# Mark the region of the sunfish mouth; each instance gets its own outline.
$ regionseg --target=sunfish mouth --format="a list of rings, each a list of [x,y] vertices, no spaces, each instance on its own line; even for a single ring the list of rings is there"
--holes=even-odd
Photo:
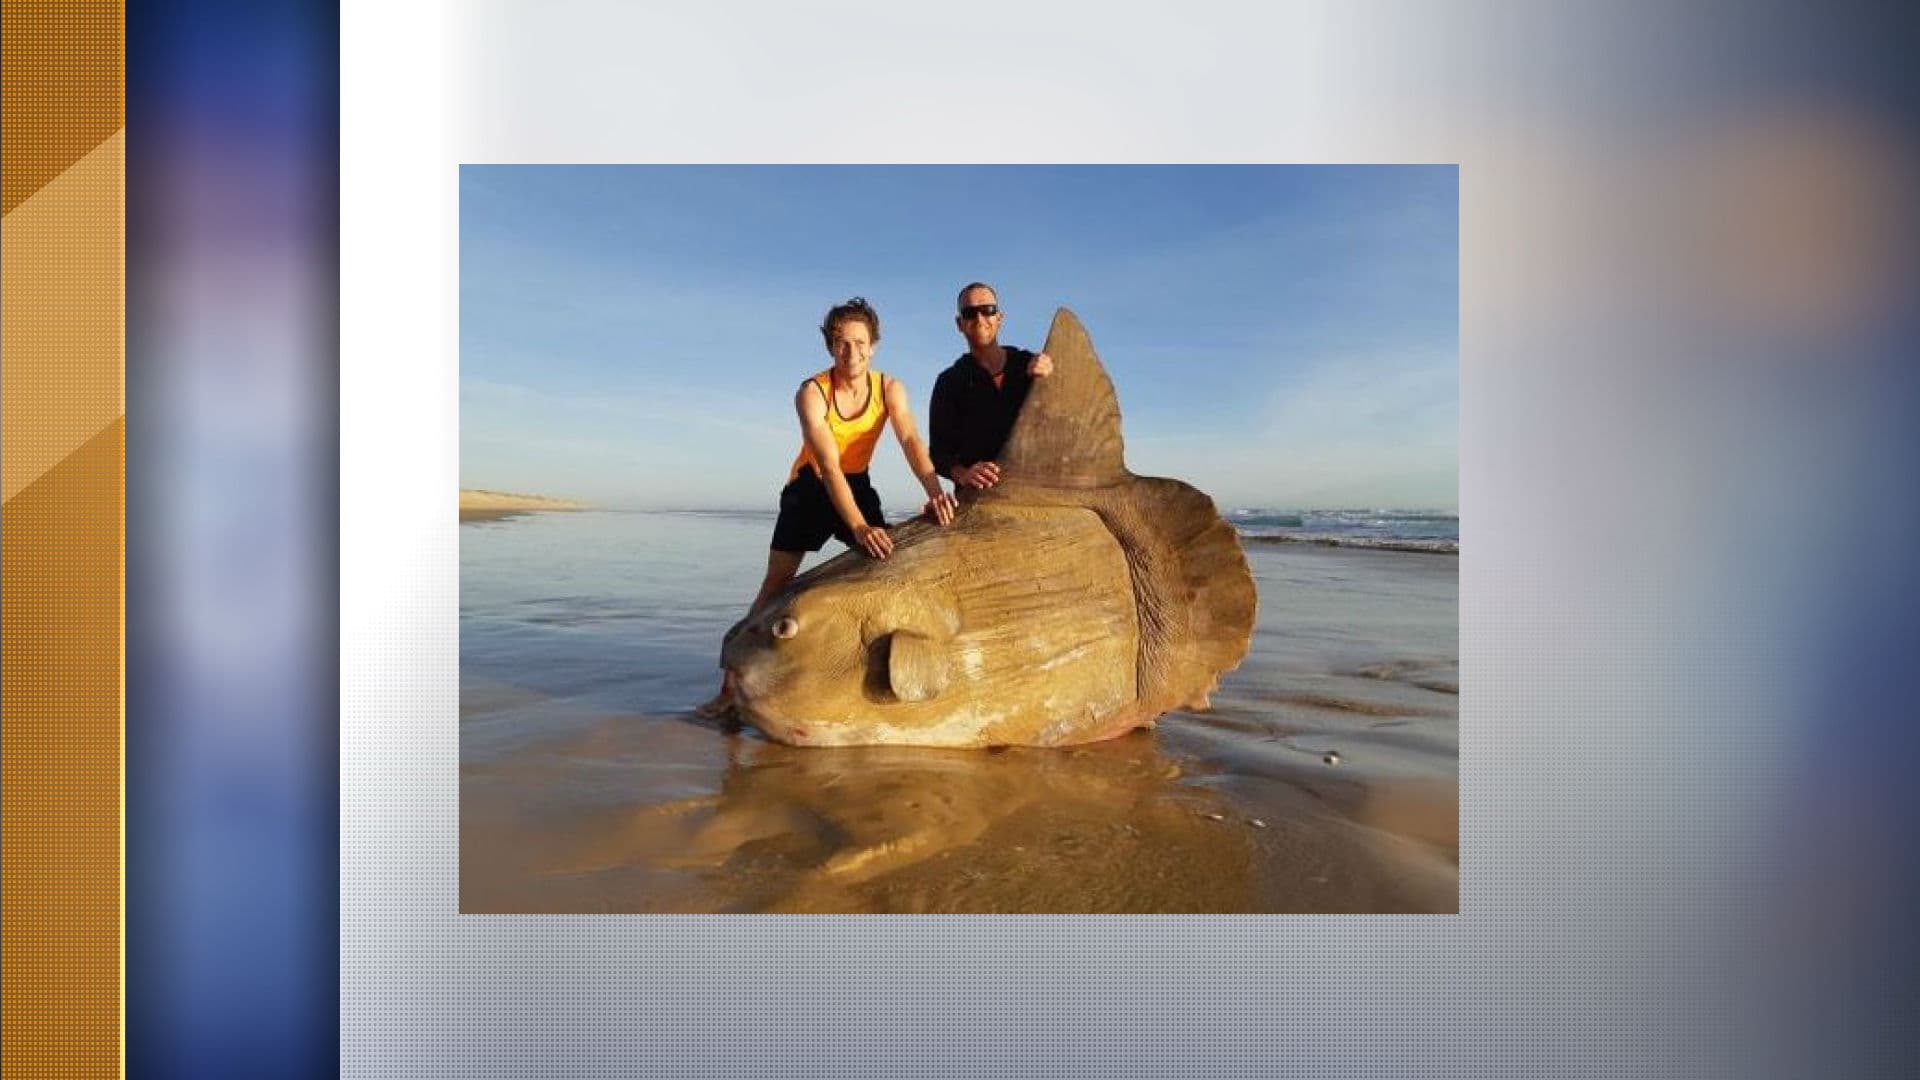
[[[786,722],[770,716],[757,707],[751,695],[736,691],[734,701],[736,716],[776,741],[798,746],[821,745],[819,735],[811,724]]]

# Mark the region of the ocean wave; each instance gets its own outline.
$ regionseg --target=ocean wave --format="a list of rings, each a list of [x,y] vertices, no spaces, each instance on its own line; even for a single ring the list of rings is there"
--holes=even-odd
[[[1341,508],[1296,510],[1291,508],[1243,507],[1229,511],[1227,517],[1241,535],[1250,540],[1311,543],[1323,545],[1458,554],[1459,518],[1455,512],[1431,509],[1388,508]]]
[[[1302,527],[1304,523],[1303,517],[1297,513],[1261,510],[1236,509],[1229,511],[1227,517],[1237,527]]]
[[[1458,539],[1395,538],[1356,536],[1308,535],[1296,533],[1249,533],[1242,531],[1242,538],[1249,541],[1276,544],[1309,544],[1319,546],[1361,548],[1375,550],[1457,555],[1459,551]]]

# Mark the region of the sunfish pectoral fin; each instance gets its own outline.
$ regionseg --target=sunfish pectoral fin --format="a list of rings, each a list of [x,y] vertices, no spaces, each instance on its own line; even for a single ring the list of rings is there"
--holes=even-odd
[[[902,701],[917,702],[929,700],[944,691],[950,677],[951,668],[945,645],[925,635],[909,631],[897,631],[891,635],[888,653],[888,680],[893,693]]]

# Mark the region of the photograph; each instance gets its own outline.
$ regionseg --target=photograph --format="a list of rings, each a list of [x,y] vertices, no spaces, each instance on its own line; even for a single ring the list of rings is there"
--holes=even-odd
[[[463,913],[1457,913],[1459,909],[1459,183],[1455,165],[806,166],[465,164],[459,168],[459,910]]]

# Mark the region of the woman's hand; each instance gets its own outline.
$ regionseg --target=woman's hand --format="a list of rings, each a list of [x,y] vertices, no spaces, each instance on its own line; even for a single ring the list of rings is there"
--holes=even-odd
[[[854,527],[854,534],[858,546],[873,558],[884,560],[890,555],[893,549],[893,540],[886,529],[862,523]]]
[[[922,508],[922,512],[933,518],[939,526],[946,526],[953,522],[957,501],[953,494],[942,490],[929,498]]]

